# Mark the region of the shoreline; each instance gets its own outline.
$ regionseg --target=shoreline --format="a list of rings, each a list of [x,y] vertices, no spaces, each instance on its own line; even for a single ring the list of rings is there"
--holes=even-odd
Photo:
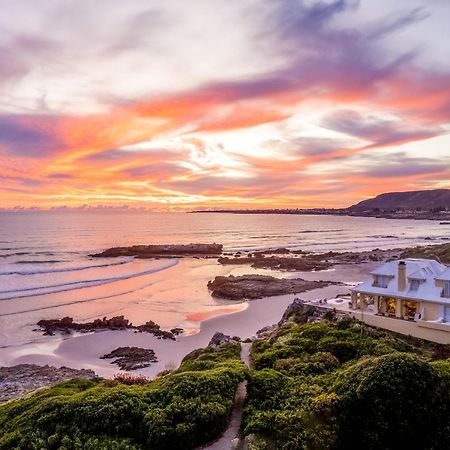
[[[144,369],[132,372],[152,377],[169,367],[178,366],[184,356],[194,349],[207,346],[213,334],[217,331],[244,339],[254,336],[259,329],[278,322],[287,306],[293,301],[295,294],[267,297],[261,299],[241,302],[222,300],[215,311],[192,313],[186,315],[184,320],[188,323],[194,319],[198,321],[198,325],[175,340],[161,340],[145,333],[135,333],[129,330],[123,331],[106,331],[82,334],[75,334],[68,337],[55,336],[35,342],[0,348],[0,357],[1,365],[6,366],[28,363],[32,364],[70,367],[76,369],[90,369],[104,377],[113,377],[119,370],[107,360],[100,359],[101,356],[119,347],[134,346],[154,349],[159,361]],[[369,268],[370,264],[361,265],[342,265],[331,271],[326,272],[328,278],[357,282]],[[349,285],[333,285],[301,293],[301,298],[308,300],[326,297],[330,298],[348,292]],[[324,275],[319,272],[291,273],[287,276],[297,275],[311,280]],[[234,267],[232,272],[254,271],[247,267]]]
[[[116,348],[126,346],[133,346],[154,349],[159,361],[147,368],[133,371],[132,374],[139,374],[152,378],[169,367],[177,367],[186,355],[197,348],[206,347],[214,333],[218,331],[234,336],[238,336],[243,339],[254,336],[259,329],[277,322],[286,308],[293,300],[293,294],[267,298],[250,302],[244,310],[211,318],[201,322],[200,329],[197,333],[185,336],[180,336],[176,341],[159,339],[142,333],[135,333],[131,331],[105,331],[74,336],[51,344],[29,345],[16,348],[1,349],[2,357],[7,362],[6,366],[12,366],[20,364],[26,364],[48,365],[56,367],[69,367],[75,369],[92,369],[97,375],[107,378],[111,378],[120,371],[116,366],[99,357]],[[301,297],[307,299],[313,299],[319,296],[330,296],[338,295],[341,291],[345,291],[345,287],[332,286],[307,292]]]
[[[326,209],[318,208],[316,209],[306,209],[266,210],[199,210],[189,211],[190,214],[202,214],[206,213],[219,214],[234,214],[257,215],[300,215],[323,216],[367,217],[385,219],[413,220],[450,221],[450,214],[428,213],[421,213],[407,212],[403,213],[383,212],[375,212],[363,211],[359,212],[346,209]],[[441,225],[445,225],[448,223],[444,223]]]
[[[138,347],[154,350],[158,360],[150,366],[131,373],[153,378],[160,372],[178,366],[184,357],[195,349],[207,346],[212,336],[218,332],[243,339],[255,337],[258,330],[277,323],[287,307],[297,296],[306,301],[335,297],[348,293],[351,286],[367,278],[369,273],[380,261],[346,261],[336,262],[331,269],[315,271],[282,271],[273,269],[255,268],[248,265],[222,265],[210,259],[185,258],[175,265],[151,274],[147,280],[138,280],[144,287],[138,298],[150,291],[149,301],[131,301],[125,295],[122,306],[116,305],[114,312],[120,311],[135,324],[150,319],[161,324],[163,329],[169,326],[182,326],[187,332],[173,340],[162,340],[146,333],[137,333],[132,330],[115,331],[107,330],[90,333],[76,333],[69,336],[36,337],[29,342],[12,344],[0,348],[0,366],[13,366],[21,364],[32,364],[92,370],[101,377],[111,378],[120,371],[115,365],[100,357],[120,347]],[[261,274],[270,274],[276,277],[301,278],[307,281],[328,280],[342,283],[309,290],[298,294],[279,295],[252,300],[238,301],[213,298],[204,282],[215,274],[239,275],[248,273]],[[166,299],[172,299],[182,295],[185,302],[171,305],[173,309],[167,307]],[[149,312],[149,305],[159,308],[164,320],[159,320]],[[99,310],[95,308],[89,315],[83,308],[82,319],[99,317]],[[122,312],[127,308],[134,313],[133,318]],[[90,301],[95,305],[99,300],[95,298]],[[180,304],[189,309],[180,311]],[[388,258],[389,252],[384,251],[383,255]],[[114,307],[107,301],[104,306]],[[55,308],[67,305],[51,305]],[[118,284],[128,282],[121,279]],[[192,303],[186,300],[192,297]],[[408,247],[402,250],[414,249]]]

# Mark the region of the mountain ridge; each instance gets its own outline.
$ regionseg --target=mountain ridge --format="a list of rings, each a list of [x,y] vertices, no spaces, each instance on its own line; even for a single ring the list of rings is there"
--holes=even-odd
[[[399,209],[436,209],[434,208],[450,209],[450,189],[435,189],[431,190],[404,191],[400,192],[386,192],[369,199],[363,200],[349,207],[350,211],[364,211],[376,209],[384,210]]]

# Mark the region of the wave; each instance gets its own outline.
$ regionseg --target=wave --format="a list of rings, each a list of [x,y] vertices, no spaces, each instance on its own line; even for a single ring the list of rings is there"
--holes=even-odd
[[[20,261],[15,261],[14,264],[52,264],[61,263],[70,262],[70,260],[18,260]]]
[[[163,270],[167,269],[179,263],[178,259],[174,259],[158,266],[158,267],[143,271],[125,275],[91,280],[85,280],[73,282],[42,286],[19,289],[0,291],[0,301],[24,298],[69,291],[74,290],[98,286],[115,282],[129,279],[151,274]],[[4,296],[1,294],[13,294],[9,296]]]
[[[113,298],[129,294],[136,292],[145,288],[145,286],[142,286],[135,289],[117,292],[109,295],[71,301],[54,305],[50,305],[32,308],[16,311],[4,313],[0,313],[0,317],[19,315],[20,314],[39,311],[58,308],[72,305],[85,303]],[[0,348],[6,348],[1,346],[0,346]]]
[[[337,229],[335,230],[303,230],[298,232],[298,234],[302,234],[317,233],[326,233],[339,232],[343,232],[346,230],[342,229]]]
[[[39,270],[34,268],[26,270],[13,270],[5,272],[0,272],[0,276],[15,275],[34,275],[41,274],[62,273],[67,272],[80,271],[95,268],[101,268],[127,264],[134,258],[130,257],[125,259],[105,264],[82,265],[80,266],[67,267]],[[39,261],[34,261],[33,264],[38,263],[42,263]]]
[[[4,257],[4,258],[8,257],[21,256],[29,255],[30,256],[55,256],[55,253],[46,251],[41,252],[25,251],[19,251],[21,252],[17,252],[2,254],[0,254],[0,257]],[[10,250],[14,250],[12,249],[7,249]]]

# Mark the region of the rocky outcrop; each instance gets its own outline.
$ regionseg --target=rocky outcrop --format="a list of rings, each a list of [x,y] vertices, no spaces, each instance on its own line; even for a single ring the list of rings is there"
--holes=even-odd
[[[314,306],[305,304],[303,300],[296,297],[293,302],[285,310],[281,319],[278,323],[278,327],[282,325],[288,321],[294,321],[298,323],[306,323],[309,317],[313,316],[317,310]]]
[[[120,347],[100,357],[103,359],[115,359],[110,363],[118,365],[121,370],[130,371],[149,367],[153,363],[157,362],[157,358],[154,351],[152,349],[148,349],[136,347]]]
[[[52,385],[62,381],[75,378],[92,379],[97,377],[94,371],[84,369],[80,370],[63,367],[59,368],[48,366],[40,366],[33,364],[22,364],[10,367],[0,367],[0,402],[2,402],[13,399],[40,388]]]
[[[152,245],[137,245],[126,247],[116,247],[105,250],[104,251],[90,256],[95,257],[122,257],[131,256],[139,258],[153,258],[164,257],[164,258],[193,256],[204,257],[217,257],[222,253],[223,245],[219,244],[191,244],[182,244]]]
[[[370,251],[356,252],[339,252],[313,253],[300,250],[291,250],[283,248],[279,249],[236,255],[232,257],[223,256],[218,259],[219,264],[228,265],[234,264],[237,265],[247,264],[254,268],[261,269],[271,269],[285,271],[293,271],[302,272],[326,270],[338,264],[355,264],[373,261],[382,261],[388,258],[395,257],[400,251],[399,249],[387,250],[375,249]]]
[[[224,333],[219,332],[215,332],[215,333],[212,337],[208,345],[210,347],[216,347],[229,342],[232,340],[231,336],[223,334]]]
[[[74,331],[82,332],[82,333],[95,331],[108,330],[122,330],[131,329],[137,332],[146,332],[152,334],[158,338],[163,339],[175,339],[175,336],[183,332],[182,328],[176,328],[171,331],[161,330],[160,326],[151,320],[142,325],[135,326],[122,316],[117,316],[110,319],[104,318],[95,320],[91,322],[80,323],[74,322],[72,317],[66,317],[59,319],[40,320],[37,324],[44,333],[44,335],[54,335],[55,333],[70,334]]]
[[[439,261],[444,264],[450,264],[450,242],[445,244],[436,245],[428,246],[420,246],[413,248],[408,249],[401,253],[400,258],[420,258],[435,259]]]
[[[258,253],[253,255],[235,258],[223,257],[219,258],[218,262],[223,265],[234,264],[247,264],[254,268],[263,269],[273,269],[287,271],[312,271],[325,270],[331,267],[333,264],[326,260],[321,260],[321,258],[316,256],[295,257],[291,256],[287,257],[281,256],[265,256],[266,253]]]
[[[218,276],[212,281],[208,281],[208,286],[213,296],[232,300],[257,299],[264,297],[304,292],[308,290],[319,288],[335,283],[327,281],[309,281],[301,279],[290,279],[278,278],[262,275],[244,275],[242,276]]]

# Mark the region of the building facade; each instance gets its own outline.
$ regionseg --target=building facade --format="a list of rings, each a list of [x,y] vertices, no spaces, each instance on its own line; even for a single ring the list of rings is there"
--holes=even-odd
[[[434,260],[426,259],[406,259],[387,262],[371,272],[372,278],[352,289],[351,308],[369,311],[374,314],[415,322],[419,325],[432,328],[443,329],[450,331],[450,268]]]

